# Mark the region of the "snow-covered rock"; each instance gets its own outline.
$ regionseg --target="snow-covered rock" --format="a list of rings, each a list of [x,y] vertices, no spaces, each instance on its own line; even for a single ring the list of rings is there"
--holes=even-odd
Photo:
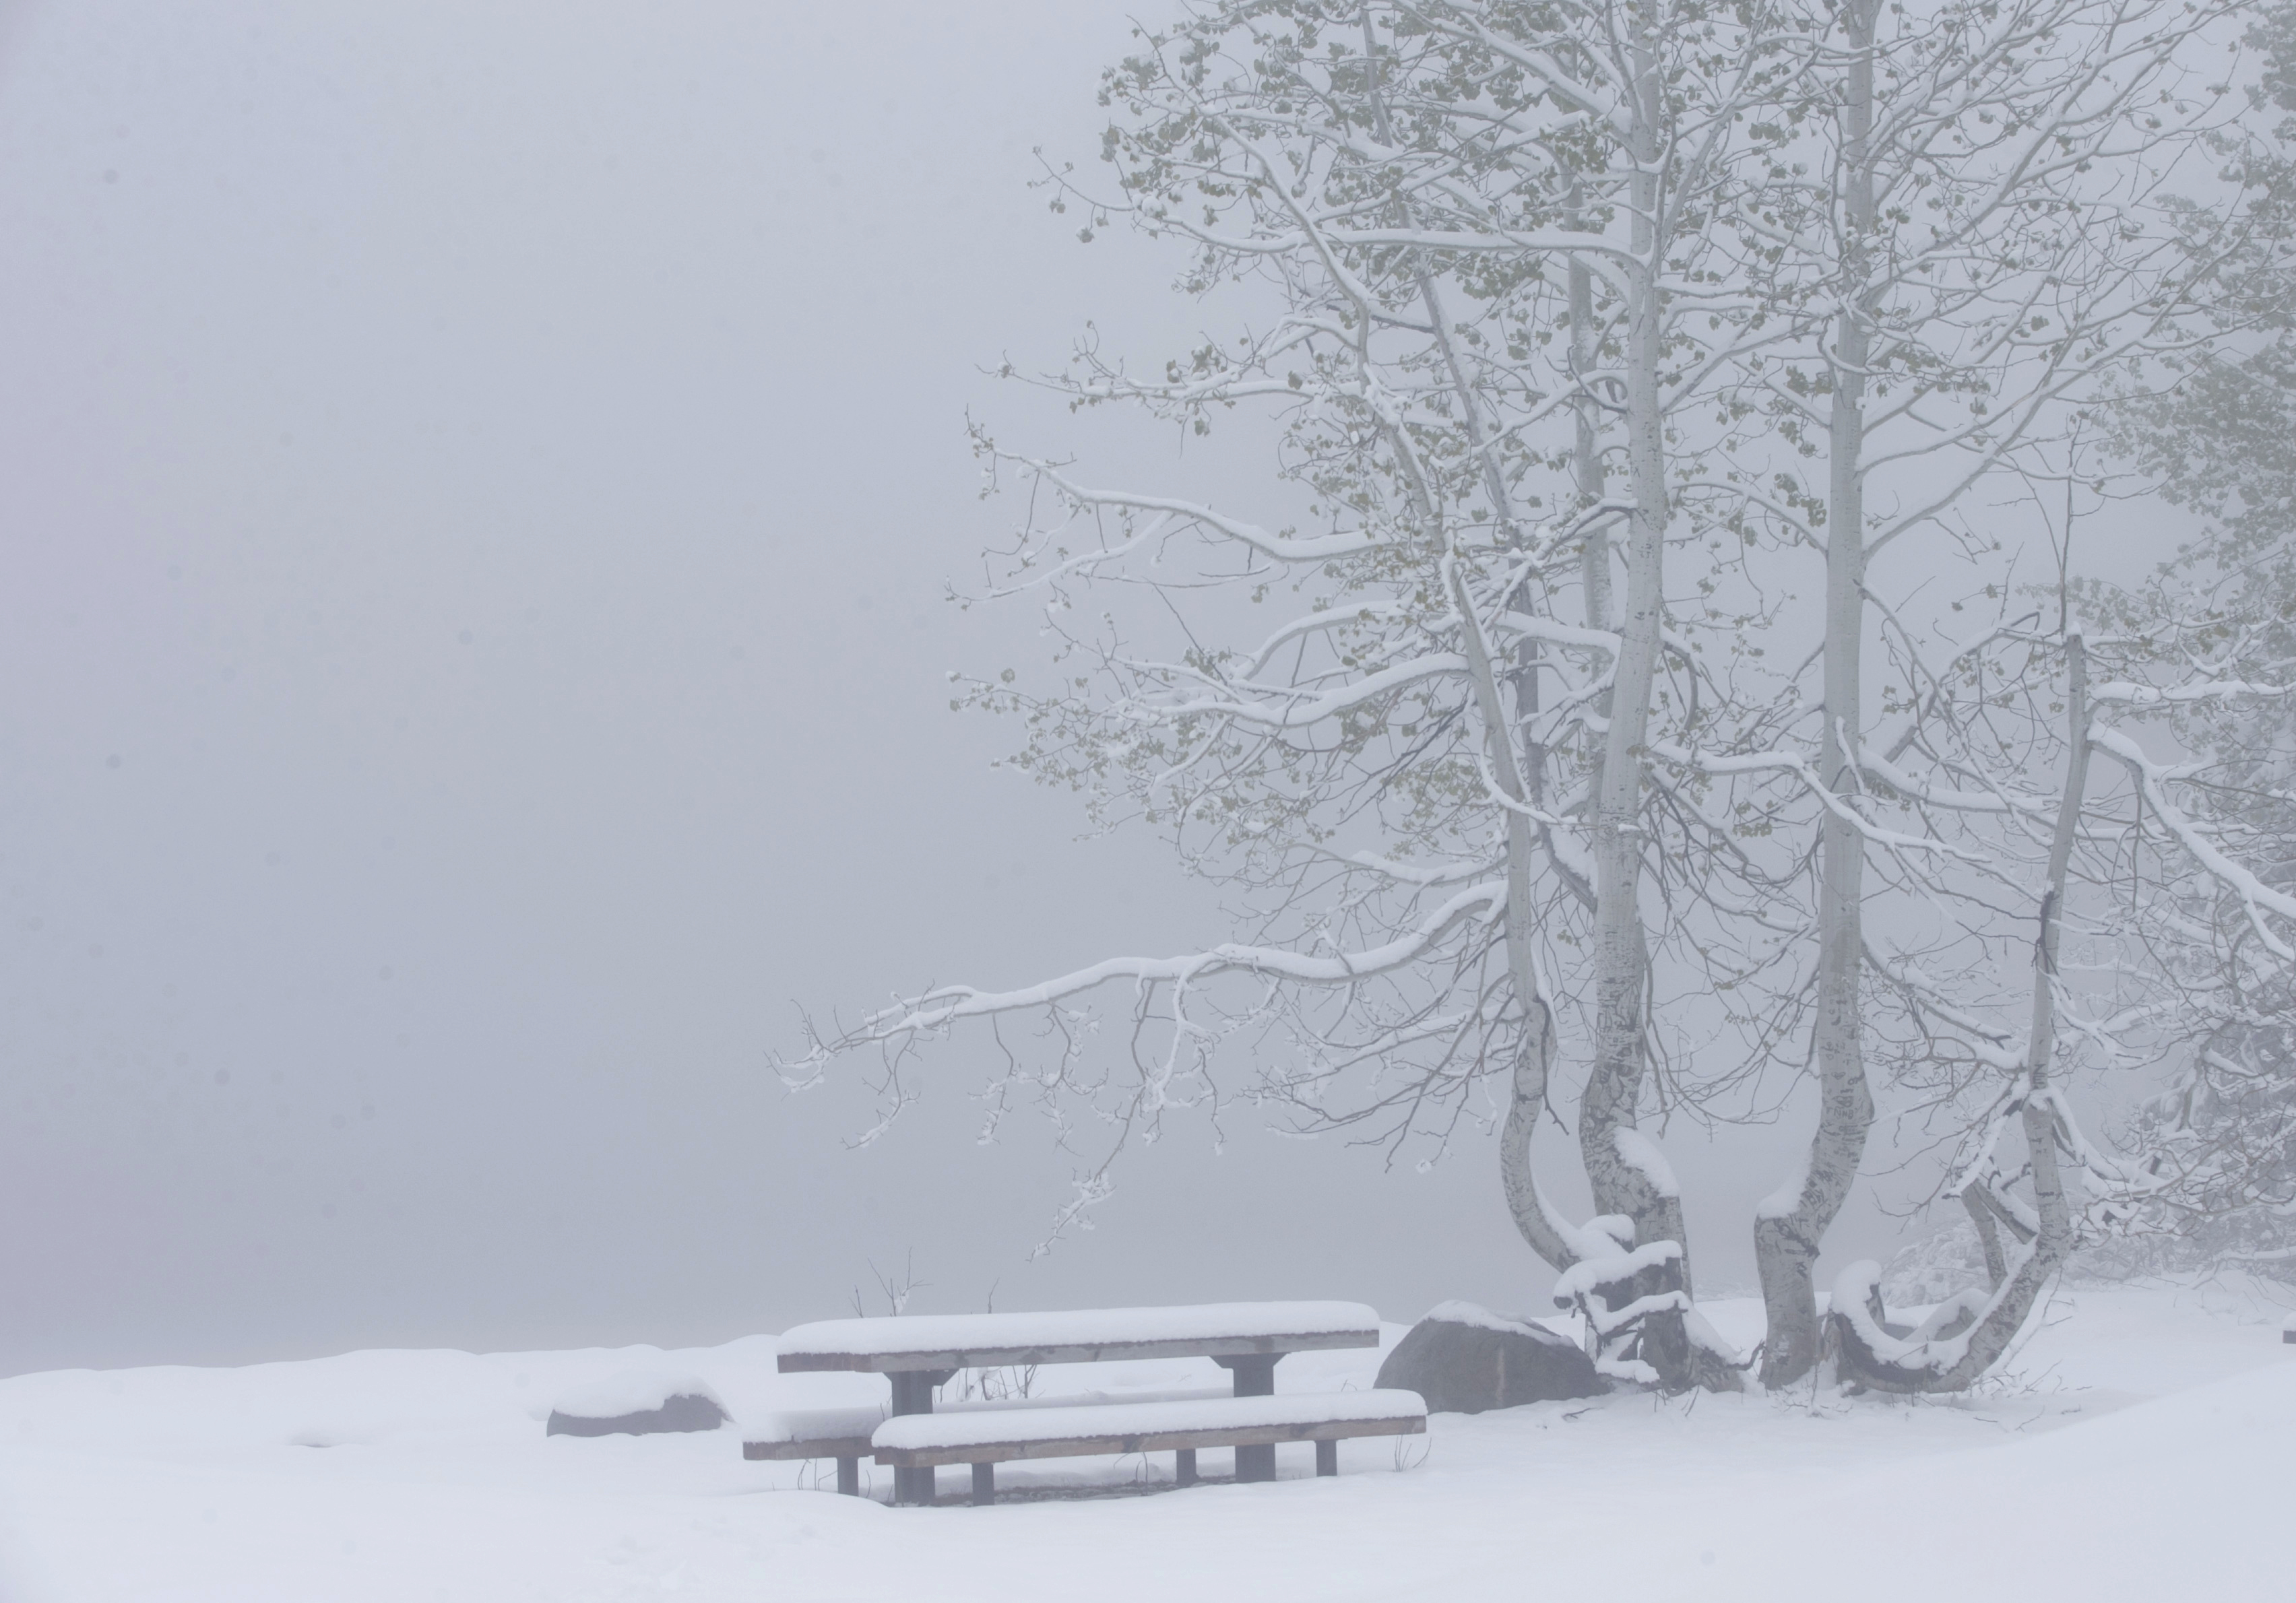
[[[1473,1304],[1454,1301],[1439,1304],[1407,1334],[1382,1363],[1375,1386],[1419,1393],[1431,1411],[1475,1413],[1536,1402],[1600,1395],[1608,1389],[1585,1353],[1567,1338],[1526,1320],[1494,1313]]]
[[[626,1370],[562,1394],[548,1417],[545,1435],[590,1436],[705,1431],[717,1429],[729,1418],[722,1403],[707,1383],[695,1377],[658,1370]]]

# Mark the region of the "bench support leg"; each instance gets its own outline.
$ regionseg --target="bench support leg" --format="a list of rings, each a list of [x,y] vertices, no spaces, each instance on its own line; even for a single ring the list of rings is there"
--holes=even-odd
[[[995,1465],[989,1461],[972,1464],[972,1502],[973,1506],[988,1506],[995,1501]]]
[[[1196,1484],[1198,1477],[1195,1449],[1176,1449],[1175,1479],[1177,1485],[1185,1486]]]
[[[1337,1440],[1319,1440],[1315,1443],[1316,1453],[1316,1474],[1319,1476],[1335,1476],[1337,1473]]]
[[[1216,1357],[1215,1362],[1230,1370],[1234,1378],[1233,1393],[1236,1397],[1273,1395],[1275,1365],[1284,1354],[1278,1353]],[[1263,1444],[1234,1448],[1235,1478],[1240,1483],[1271,1482],[1276,1479],[1274,1445]]]
[[[859,1494],[858,1458],[849,1456],[843,1456],[837,1459],[837,1490],[840,1494],[852,1496]]]

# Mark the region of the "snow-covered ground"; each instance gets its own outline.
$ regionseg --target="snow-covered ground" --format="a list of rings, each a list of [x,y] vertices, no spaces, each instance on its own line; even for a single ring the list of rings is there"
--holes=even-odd
[[[1338,1479],[1315,1481],[1307,1447],[1281,1449],[1278,1484],[1168,1490],[1169,1458],[1004,1466],[999,1490],[1103,1489],[1104,1494],[899,1510],[813,1489],[806,1466],[742,1461],[738,1430],[649,1438],[545,1438],[543,1421],[559,1396],[628,1370],[656,1366],[703,1378],[739,1419],[778,1408],[875,1403],[886,1389],[875,1376],[776,1374],[770,1336],[665,1354],[647,1348],[508,1354],[382,1351],[242,1369],[51,1372],[0,1381],[0,1599],[8,1603],[405,1603],[653,1599],[2148,1599],[2296,1596],[2287,1531],[2296,1470],[2296,1348],[2280,1342],[2281,1310],[2239,1293],[2161,1288],[2070,1290],[1985,1394],[1955,1402],[1628,1396],[1432,1419],[1427,1437],[1343,1443]],[[1207,1360],[1045,1370],[1039,1393],[1218,1384]],[[1277,1371],[1283,1390],[1369,1386],[1376,1354],[1299,1354]],[[1723,1303],[1717,1322],[1744,1339],[1756,1306]],[[1114,1494],[1136,1480],[1157,1495]]]

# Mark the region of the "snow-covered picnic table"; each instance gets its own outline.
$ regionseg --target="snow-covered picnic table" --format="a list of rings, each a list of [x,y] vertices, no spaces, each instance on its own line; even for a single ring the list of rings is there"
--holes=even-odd
[[[1379,1337],[1376,1311],[1357,1302],[1316,1301],[1241,1303],[1178,1306],[840,1320],[800,1325],[784,1334],[778,1348],[781,1371],[837,1370],[905,1372],[1196,1355],[1221,1358],[1279,1358],[1288,1352],[1377,1345]]]
[[[835,1370],[884,1372],[891,1384],[890,1415],[901,1417],[932,1413],[932,1392],[959,1370],[1203,1356],[1231,1370],[1235,1399],[1272,1396],[1275,1365],[1288,1353],[1378,1345],[1380,1327],[1374,1309],[1351,1302],[1262,1302],[1181,1306],[841,1320],[795,1327],[782,1337],[776,1362],[783,1372]],[[931,1501],[931,1462],[906,1463],[923,1448],[889,1439],[875,1444],[872,1422],[792,1416],[744,1443],[750,1457],[824,1456],[839,1458],[840,1491],[852,1488],[858,1455],[876,1446],[881,1462],[894,1452],[896,1501]],[[1235,1446],[1238,1480],[1275,1479],[1274,1444],[1264,1437]],[[1324,1422],[1335,1427],[1358,1422],[1334,1417]],[[1192,1471],[1193,1449],[1188,1448],[1182,1464]],[[1017,1440],[1023,1427],[1013,1424],[1005,1434]],[[987,1484],[977,1463],[976,1486]]]

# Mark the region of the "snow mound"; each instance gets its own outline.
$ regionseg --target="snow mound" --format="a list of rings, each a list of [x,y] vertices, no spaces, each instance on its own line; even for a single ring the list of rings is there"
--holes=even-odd
[[[674,1396],[701,1396],[725,1411],[723,1401],[707,1382],[687,1372],[660,1369],[629,1368],[560,1394],[553,1412],[576,1419],[611,1419],[658,1411]]]

